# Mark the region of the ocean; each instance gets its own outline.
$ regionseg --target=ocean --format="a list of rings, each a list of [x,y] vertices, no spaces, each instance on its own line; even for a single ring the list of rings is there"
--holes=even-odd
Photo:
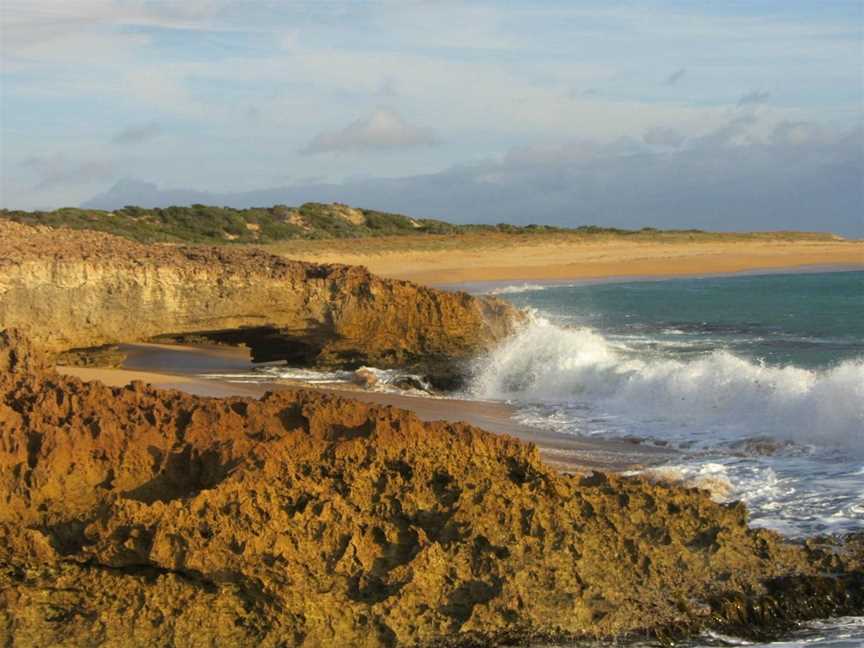
[[[665,467],[666,472],[712,485],[721,499],[741,499],[749,505],[752,523],[796,536],[864,530],[864,272],[823,272],[555,286],[512,286],[493,291],[534,314],[532,324],[477,364],[470,391],[475,397],[506,400],[518,406],[518,418],[531,425],[576,435],[631,438],[643,443],[675,447],[682,452],[680,463]]]
[[[488,290],[532,312],[532,323],[526,329],[476,364],[470,392],[473,397],[508,401],[517,407],[517,418],[530,425],[575,435],[624,438],[680,449],[680,458],[656,471],[660,477],[707,487],[719,501],[743,500],[749,507],[752,525],[770,528],[792,537],[864,531],[864,271],[846,271],[554,285],[517,284]],[[752,646],[844,648],[864,646],[864,618],[845,618],[805,624],[787,640],[763,645],[717,636],[701,637],[686,646]]]

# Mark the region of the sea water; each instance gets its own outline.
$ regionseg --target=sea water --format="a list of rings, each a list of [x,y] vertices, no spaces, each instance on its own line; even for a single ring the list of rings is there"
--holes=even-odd
[[[497,291],[517,306],[532,310],[532,320],[522,331],[477,363],[470,391],[477,397],[508,400],[519,408],[518,418],[529,424],[581,436],[626,437],[681,450],[677,464],[665,467],[665,472],[716,484],[719,499],[741,499],[748,504],[753,524],[772,528],[792,536],[864,530],[864,272],[824,272],[541,287]]]
[[[533,313],[529,325],[476,364],[470,392],[477,398],[506,400],[517,407],[517,418],[528,424],[579,436],[628,438],[681,451],[671,464],[652,471],[659,476],[709,487],[717,500],[744,500],[753,525],[775,529],[791,537],[864,531],[864,272],[848,271],[541,286],[521,285],[495,288],[496,294]],[[746,645],[847,647],[864,645],[864,618],[806,623],[795,636],[778,643],[754,644],[717,636],[702,637],[688,646]]]

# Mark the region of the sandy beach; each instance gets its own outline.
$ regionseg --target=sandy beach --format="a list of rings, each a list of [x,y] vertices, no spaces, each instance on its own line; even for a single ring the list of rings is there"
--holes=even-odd
[[[802,240],[777,238],[749,239],[632,241],[619,238],[593,240],[563,235],[541,235],[525,238],[489,235],[455,237],[445,240],[434,236],[420,242],[414,239],[369,239],[362,241],[307,241],[269,246],[270,251],[305,261],[364,265],[376,274],[436,286],[469,282],[591,279],[638,276],[653,277],[720,274],[759,270],[772,270],[829,266],[864,267],[864,241],[824,240]]]
[[[669,458],[673,452],[663,448],[620,441],[580,438],[522,425],[512,418],[514,410],[505,403],[462,400],[366,390],[341,383],[332,385],[312,385],[287,381],[254,383],[231,381],[224,378],[209,378],[201,375],[220,375],[252,371],[253,366],[245,349],[228,347],[151,344],[120,345],[128,355],[122,368],[57,367],[60,373],[89,381],[97,380],[109,386],[122,387],[134,381],[141,381],[160,388],[175,389],[194,395],[218,397],[237,396],[259,398],[269,391],[299,388],[322,391],[370,403],[410,410],[424,421],[464,422],[498,434],[506,434],[537,445],[545,462],[567,472],[580,472],[592,469],[617,471],[657,464]]]

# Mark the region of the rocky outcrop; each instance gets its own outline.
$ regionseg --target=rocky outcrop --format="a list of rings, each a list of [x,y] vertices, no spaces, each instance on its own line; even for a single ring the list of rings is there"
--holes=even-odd
[[[108,234],[27,226],[0,220],[0,327],[21,327],[40,348],[53,352],[149,339],[157,336],[206,333],[224,341],[249,343],[256,361],[286,359],[296,363],[391,366],[441,362],[467,357],[508,334],[520,315],[503,301],[435,290],[402,281],[380,279],[361,267],[295,262],[257,250],[137,244]]]
[[[713,626],[753,634],[795,618],[864,611],[861,546],[790,546],[774,533],[748,528],[743,505],[716,505],[705,492],[595,473],[585,477],[561,475],[543,465],[533,447],[462,424],[422,423],[411,413],[304,391],[273,392],[261,400],[200,398],[135,384],[121,390],[50,373],[16,333],[5,333],[0,344],[0,643],[17,646],[475,646],[530,639],[653,633],[662,636]]]

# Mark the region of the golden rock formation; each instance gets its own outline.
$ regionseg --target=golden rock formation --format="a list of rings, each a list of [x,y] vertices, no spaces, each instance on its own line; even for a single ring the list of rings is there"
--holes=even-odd
[[[709,627],[746,629],[751,635],[791,619],[864,610],[861,544],[832,547],[788,544],[771,531],[748,529],[744,506],[714,504],[706,492],[594,473],[586,477],[561,475],[542,464],[534,447],[463,424],[424,423],[408,412],[305,391],[274,392],[261,399],[195,397],[136,384],[120,389],[63,377],[50,371],[18,333],[7,330],[0,341],[0,643],[17,646],[421,646],[492,645],[505,640],[677,632]]]

